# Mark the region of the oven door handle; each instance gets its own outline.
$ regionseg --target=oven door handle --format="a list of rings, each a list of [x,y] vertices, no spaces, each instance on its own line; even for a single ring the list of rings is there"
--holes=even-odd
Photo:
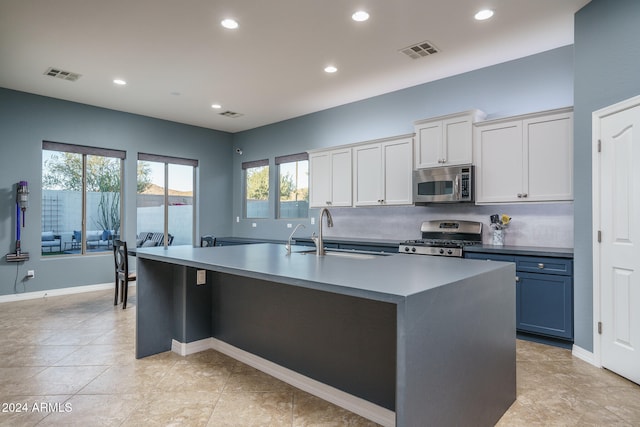
[[[460,191],[460,185],[459,181],[460,177],[459,175],[456,175],[454,181],[454,192],[456,199],[456,200],[460,200],[461,196]]]

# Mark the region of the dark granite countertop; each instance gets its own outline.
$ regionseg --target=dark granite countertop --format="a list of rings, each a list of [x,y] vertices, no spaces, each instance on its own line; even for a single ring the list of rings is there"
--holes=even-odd
[[[537,256],[563,258],[569,258],[573,259],[573,248],[542,247],[528,246],[516,246],[478,245],[474,245],[472,246],[465,246],[464,251],[468,253],[472,252],[479,253],[485,253],[521,256]]]

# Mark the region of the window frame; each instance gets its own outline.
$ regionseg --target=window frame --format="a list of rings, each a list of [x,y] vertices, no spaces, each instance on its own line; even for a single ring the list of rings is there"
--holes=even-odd
[[[280,156],[275,157],[276,171],[276,178],[277,182],[276,189],[276,219],[291,220],[309,218],[309,208],[307,206],[306,215],[297,217],[281,217],[281,190],[280,186],[281,180],[281,170],[280,168],[282,164],[291,163],[295,163],[303,161],[307,161],[307,171],[308,169],[309,156],[307,152]],[[298,185],[296,181],[296,190],[299,190]],[[309,203],[308,197],[309,197],[307,192],[307,204]],[[309,188],[307,179],[307,189]]]
[[[137,162],[146,161],[164,164],[164,196],[163,245],[166,249],[168,247],[169,229],[169,164],[188,166],[193,167],[192,175],[193,201],[193,205],[191,239],[192,246],[196,240],[197,216],[197,195],[198,191],[197,186],[197,170],[199,165],[199,161],[195,159],[182,158],[178,157],[138,152]],[[135,230],[137,235],[139,230]],[[136,168],[137,171],[137,163]]]
[[[126,158],[126,151],[121,150],[81,145],[42,140],[42,152],[49,151],[78,154],[82,156],[82,167],[81,209],[81,233],[80,252],[67,254],[64,253],[65,248],[61,238],[60,245],[60,254],[56,254],[51,256],[69,256],[102,255],[113,251],[108,247],[103,251],[93,251],[89,252],[87,249],[87,156],[96,156],[110,158],[119,160],[119,233],[121,236],[125,227],[123,195],[124,197],[124,162]],[[44,178],[44,169],[41,170],[41,186]],[[43,219],[42,206],[41,208],[41,229]]]
[[[268,219],[272,217],[270,206],[267,210],[267,215],[258,217],[248,217],[248,196],[247,192],[248,178],[247,174],[249,169],[265,167],[269,168],[267,173],[268,177],[267,181],[268,187],[267,203],[270,205],[270,200],[272,192],[271,189],[271,170],[268,158],[254,161],[243,162],[241,166],[243,175],[242,180],[243,190],[242,188],[243,208],[243,219]]]

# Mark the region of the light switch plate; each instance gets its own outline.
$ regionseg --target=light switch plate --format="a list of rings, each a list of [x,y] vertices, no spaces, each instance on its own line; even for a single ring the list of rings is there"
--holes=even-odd
[[[196,283],[198,285],[202,285],[206,284],[206,270],[197,270],[197,274]]]

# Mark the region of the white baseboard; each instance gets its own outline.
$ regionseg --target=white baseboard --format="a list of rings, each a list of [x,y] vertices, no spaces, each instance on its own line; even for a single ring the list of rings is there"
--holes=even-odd
[[[572,348],[572,355],[592,365],[598,367],[602,367],[596,362],[594,353],[586,350],[574,344]]]
[[[29,292],[5,295],[0,295],[0,303],[11,302],[50,297],[97,291],[114,289],[114,282],[110,283],[96,284],[55,289]],[[135,286],[135,282],[130,282],[130,286]]]
[[[189,343],[181,343],[175,340],[172,341],[172,351],[184,356],[209,349],[213,349],[255,368],[300,389],[386,427],[395,427],[395,412],[389,410],[303,375],[214,338],[209,338]]]

